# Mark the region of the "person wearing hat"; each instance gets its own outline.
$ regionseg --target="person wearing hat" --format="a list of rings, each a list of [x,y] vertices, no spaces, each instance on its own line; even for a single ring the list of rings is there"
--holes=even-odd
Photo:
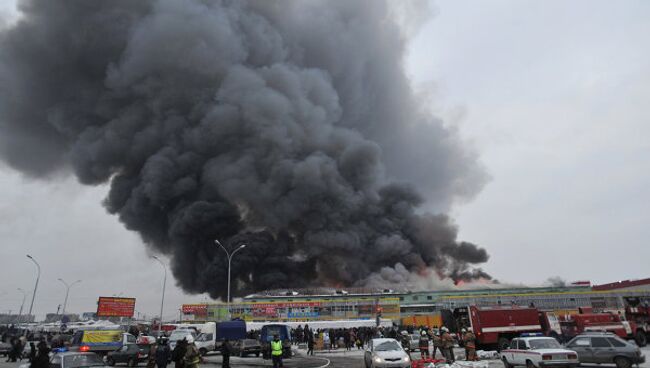
[[[418,344],[422,360],[423,359],[427,359],[430,357],[429,350],[429,338],[426,330],[422,329],[420,333],[420,335],[419,344]]]
[[[463,338],[466,354],[466,360],[471,361],[477,361],[476,348],[476,338],[473,332],[471,327],[464,331]]]
[[[275,334],[270,344],[271,346],[271,353],[273,365],[273,368],[283,367],[282,354],[283,356],[283,345],[280,339],[278,334]]]
[[[194,343],[194,338],[192,335],[188,335],[185,339],[187,343],[186,351],[184,358],[184,368],[198,368],[201,361],[200,353]]]
[[[454,362],[454,355],[453,350],[454,340],[450,333],[448,328],[442,326],[442,333],[441,337],[442,343],[442,351],[445,358],[448,364]]]
[[[439,351],[444,358],[444,355],[442,345],[441,333],[439,329],[433,334],[433,351],[432,358],[435,359],[437,351]]]

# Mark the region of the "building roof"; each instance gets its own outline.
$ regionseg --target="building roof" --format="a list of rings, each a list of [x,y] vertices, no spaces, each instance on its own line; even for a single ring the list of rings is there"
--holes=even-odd
[[[650,277],[645,279],[631,280],[627,280],[610,283],[606,284],[598,285],[593,285],[592,289],[597,291],[616,290],[614,289],[628,288],[632,287],[650,285]]]

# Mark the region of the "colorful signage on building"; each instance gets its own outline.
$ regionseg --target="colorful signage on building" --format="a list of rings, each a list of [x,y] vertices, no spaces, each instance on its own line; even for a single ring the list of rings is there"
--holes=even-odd
[[[182,313],[185,314],[191,314],[197,316],[207,316],[207,304],[186,304],[182,305]]]

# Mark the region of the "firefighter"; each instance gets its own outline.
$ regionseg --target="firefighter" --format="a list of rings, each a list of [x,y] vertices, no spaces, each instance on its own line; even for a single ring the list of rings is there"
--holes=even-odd
[[[421,356],[422,359],[426,359],[430,358],[429,349],[429,338],[426,330],[422,328],[420,335],[419,344],[418,344]]]
[[[407,331],[401,331],[400,334],[400,342],[404,350],[408,352],[406,353],[410,353],[410,343],[409,336]]]
[[[466,360],[471,361],[477,361],[476,348],[476,338],[473,332],[471,327],[466,329],[466,331],[463,337],[466,353]]]
[[[198,368],[201,361],[200,354],[194,342],[194,338],[192,335],[188,335],[185,339],[187,341],[187,345],[185,354],[184,359],[184,368]]]
[[[271,342],[271,353],[273,365],[273,368],[283,367],[282,354],[283,356],[283,346],[282,342],[279,338],[279,334],[275,334],[273,339]]]
[[[442,351],[444,356],[448,363],[452,363],[455,361],[453,349],[454,344],[454,340],[449,331],[447,327],[442,327],[442,334],[441,338],[442,342]]]
[[[462,347],[464,347],[466,360],[469,360],[469,354],[468,349],[465,343],[465,337],[467,330],[464,328],[462,328],[460,334],[460,339],[459,346],[462,341]]]
[[[440,350],[441,355],[445,356],[442,349],[442,342],[440,329],[433,334],[433,351],[432,358],[435,359],[436,357],[436,352]]]

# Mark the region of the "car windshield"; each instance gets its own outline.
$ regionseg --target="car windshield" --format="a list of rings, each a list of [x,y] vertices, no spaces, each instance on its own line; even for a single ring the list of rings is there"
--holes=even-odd
[[[212,334],[207,334],[203,333],[199,335],[196,340],[201,342],[205,341],[209,341],[212,340]]]
[[[401,350],[401,348],[399,344],[395,341],[385,341],[376,346],[375,349],[377,351],[390,351]]]
[[[67,355],[63,357],[63,366],[66,368],[91,367],[100,366],[104,366],[103,361],[95,354],[81,354],[77,355]]]
[[[561,346],[555,339],[549,338],[547,339],[537,339],[529,340],[529,342],[531,349],[548,349],[561,348]]]
[[[176,341],[181,340],[187,336],[189,335],[193,335],[193,333],[192,331],[187,331],[185,330],[181,331],[173,331],[169,338],[170,341]]]

